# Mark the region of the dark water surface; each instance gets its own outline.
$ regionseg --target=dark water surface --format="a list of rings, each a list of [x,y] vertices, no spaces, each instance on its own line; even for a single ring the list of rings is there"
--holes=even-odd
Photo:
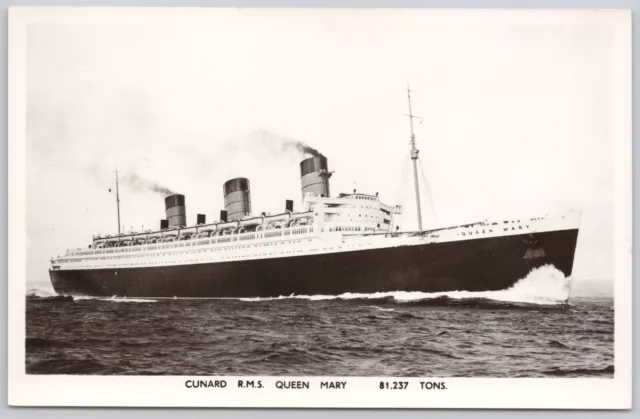
[[[447,296],[402,299],[392,296],[357,298],[285,298],[269,300],[154,300],[41,297],[27,296],[26,371],[33,374],[303,375],[368,376],[553,377],[613,377],[614,318],[613,298],[574,298],[569,306],[506,302],[483,298],[455,298]]]

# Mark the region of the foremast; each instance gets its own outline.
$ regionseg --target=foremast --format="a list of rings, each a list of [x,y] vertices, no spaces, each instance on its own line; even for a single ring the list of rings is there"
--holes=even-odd
[[[116,180],[116,193],[117,213],[118,231],[118,235],[122,234],[121,233],[120,212],[119,188],[119,181],[118,176],[119,172],[116,166],[115,174]]]

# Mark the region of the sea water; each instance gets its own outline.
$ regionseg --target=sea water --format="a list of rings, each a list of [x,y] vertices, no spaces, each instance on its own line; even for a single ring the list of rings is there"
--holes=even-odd
[[[204,375],[321,375],[344,376],[503,377],[613,377],[614,306],[612,297],[606,293],[575,294],[577,281],[566,278],[552,267],[543,267],[534,271],[507,290],[480,292],[459,291],[435,293],[409,292],[302,296],[296,295],[271,298],[217,299],[183,299],[63,297],[44,287],[31,288],[27,294],[26,331],[26,372],[32,374]]]

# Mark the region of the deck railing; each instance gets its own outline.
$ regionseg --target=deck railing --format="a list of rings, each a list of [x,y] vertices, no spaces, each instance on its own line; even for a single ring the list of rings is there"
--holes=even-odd
[[[314,226],[307,226],[303,227],[298,226],[282,229],[243,233],[223,236],[197,239],[197,238],[178,241],[173,241],[165,243],[154,243],[86,250],[68,250],[64,256],[81,256],[132,252],[152,250],[160,250],[178,248],[187,248],[195,246],[222,244],[240,242],[244,243],[268,238],[285,237],[309,234],[314,232]]]

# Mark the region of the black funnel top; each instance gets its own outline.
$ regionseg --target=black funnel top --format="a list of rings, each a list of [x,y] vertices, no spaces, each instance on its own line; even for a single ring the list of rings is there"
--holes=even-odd
[[[322,156],[316,156],[309,158],[302,161],[300,163],[301,177],[309,173],[318,172],[316,171],[323,170],[328,171],[328,161],[326,157]]]

